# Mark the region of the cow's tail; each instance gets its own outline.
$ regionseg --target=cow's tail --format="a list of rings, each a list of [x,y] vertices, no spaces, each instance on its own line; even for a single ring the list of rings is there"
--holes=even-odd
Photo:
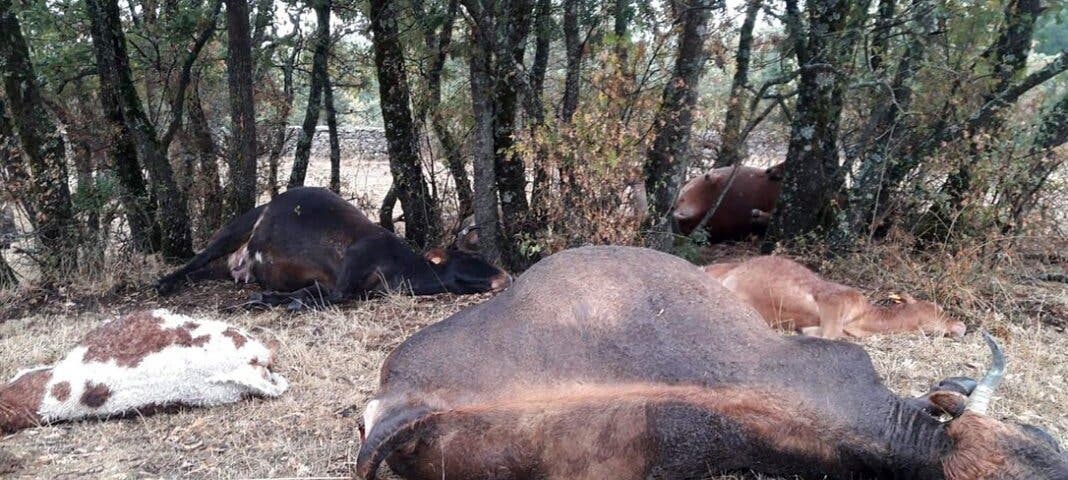
[[[206,267],[212,262],[237,250],[248,241],[254,226],[268,206],[265,204],[242,214],[223,227],[211,240],[205,249],[199,253],[180,269],[161,278],[156,284],[156,291],[161,295],[168,295],[187,282],[189,274]]]
[[[359,450],[357,460],[357,475],[365,480],[374,480],[380,465],[391,453],[413,438],[417,431],[434,418],[435,412],[425,406],[410,406],[388,413],[376,423],[371,431],[366,432],[366,436]]]

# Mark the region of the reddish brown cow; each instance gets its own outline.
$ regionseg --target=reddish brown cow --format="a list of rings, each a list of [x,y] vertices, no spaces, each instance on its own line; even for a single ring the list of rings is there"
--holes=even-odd
[[[1000,421],[962,407],[969,399],[953,391],[937,391],[919,399],[904,399],[886,389],[861,346],[811,337],[778,335],[751,309],[698,269],[676,257],[648,250],[624,247],[587,247],[554,254],[528,270],[508,291],[417,332],[389,355],[382,368],[379,389],[365,411],[357,471],[364,479],[373,479],[382,460],[405,479],[598,479],[703,478],[720,472],[752,471],[817,478],[1010,479],[1068,479],[1068,460],[1053,440],[1033,428]],[[996,368],[976,386],[971,405],[981,410],[1002,372],[1003,358],[993,342]],[[946,424],[928,410],[957,416]]]
[[[742,239],[753,233],[762,233],[766,228],[770,214],[780,194],[784,163],[768,168],[760,168],[740,166],[728,192],[705,226],[711,242],[717,242]],[[681,190],[672,214],[682,234],[690,234],[709,210],[713,207],[727,185],[733,166],[714,169],[703,175],[690,180]]]
[[[257,302],[273,305],[293,301],[293,307],[307,302],[330,303],[383,291],[398,291],[424,295],[448,292],[462,294],[501,290],[510,284],[511,276],[473,254],[457,250],[432,249],[422,256],[412,251],[399,237],[372,222],[350,203],[326,189],[305,187],[291,189],[277,196],[269,203],[245,213],[220,230],[205,249],[179,270],[160,279],[156,288],[162,295],[172,292],[184,283],[205,279],[232,278],[239,281],[256,281],[272,292],[257,296]]]
[[[904,302],[886,307],[872,305],[859,290],[823,279],[804,266],[786,258],[775,256],[760,256],[742,262],[713,264],[704,268],[706,272],[746,303],[755,308],[771,326],[791,329],[832,339],[840,337],[844,333],[854,337],[864,337],[879,333],[914,332],[962,337],[967,329],[962,322],[948,318],[940,307],[932,302],[916,300],[908,294],[900,295]]]

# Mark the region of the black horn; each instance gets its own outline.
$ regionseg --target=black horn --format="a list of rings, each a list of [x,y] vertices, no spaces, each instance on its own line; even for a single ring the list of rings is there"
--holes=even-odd
[[[982,335],[991,350],[992,358],[991,364],[983,378],[979,382],[970,396],[967,410],[981,414],[986,414],[994,392],[1004,376],[1006,367],[1006,361],[1001,348],[993,337],[987,331],[983,330]]]

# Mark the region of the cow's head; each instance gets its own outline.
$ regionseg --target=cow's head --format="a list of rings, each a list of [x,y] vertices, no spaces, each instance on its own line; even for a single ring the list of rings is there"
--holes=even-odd
[[[953,417],[946,426],[946,433],[953,445],[942,459],[945,478],[949,480],[979,480],[1068,479],[1068,456],[1051,436],[1039,427],[997,420],[986,415],[986,411],[995,390],[1005,372],[1005,360],[1000,348],[990,335],[982,332],[993,353],[993,361],[991,367],[969,396],[948,388],[928,395],[928,401],[939,410]]]
[[[951,336],[959,338],[965,334],[967,329],[963,322],[948,317],[940,306],[930,301],[917,300],[908,294],[902,292],[896,300],[900,302],[890,308],[897,309],[895,313],[898,318],[910,320],[915,323],[919,330],[928,334]]]
[[[688,233],[687,229],[692,229],[705,213],[711,207],[714,200],[713,190],[716,183],[716,177],[710,173],[706,173],[687,182],[680,191],[672,212],[674,218],[684,233]]]
[[[484,260],[476,254],[456,249],[447,249],[435,248],[426,252],[425,258],[432,266],[447,291],[451,293],[464,294],[501,291],[511,285],[512,278],[508,273]]]

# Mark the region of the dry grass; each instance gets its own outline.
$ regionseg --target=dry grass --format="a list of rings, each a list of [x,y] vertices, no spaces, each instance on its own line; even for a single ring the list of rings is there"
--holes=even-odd
[[[231,406],[117,420],[68,423],[32,429],[0,439],[0,475],[46,478],[79,477],[104,478],[166,477],[224,478],[349,477],[358,447],[357,419],[376,385],[378,369],[388,352],[415,331],[487,296],[417,298],[394,296],[323,311],[292,315],[280,311],[223,313],[219,309],[237,303],[255,289],[210,284],[196,286],[177,296],[161,299],[142,288],[70,296],[27,289],[0,304],[0,318],[18,317],[0,324],[0,378],[8,378],[21,367],[54,361],[82,335],[105,318],[136,309],[163,306],[184,312],[211,316],[242,325],[262,338],[282,341],[278,366],[293,385],[290,391],[273,401],[254,400]],[[1044,426],[1064,444],[1068,436],[1068,335],[1064,331],[1068,294],[1064,284],[1031,281],[1035,269],[1064,267],[1009,257],[995,271],[974,260],[978,254],[969,251],[936,262],[884,248],[865,255],[833,261],[806,259],[831,278],[863,286],[874,298],[903,289],[940,302],[973,329],[981,325],[1001,336],[1009,361],[1009,373],[990,413]],[[907,336],[873,338],[863,342],[889,386],[902,395],[920,395],[931,382],[951,375],[979,375],[989,355],[981,339],[969,334],[964,341]],[[747,254],[750,249],[712,250],[708,258]]]

